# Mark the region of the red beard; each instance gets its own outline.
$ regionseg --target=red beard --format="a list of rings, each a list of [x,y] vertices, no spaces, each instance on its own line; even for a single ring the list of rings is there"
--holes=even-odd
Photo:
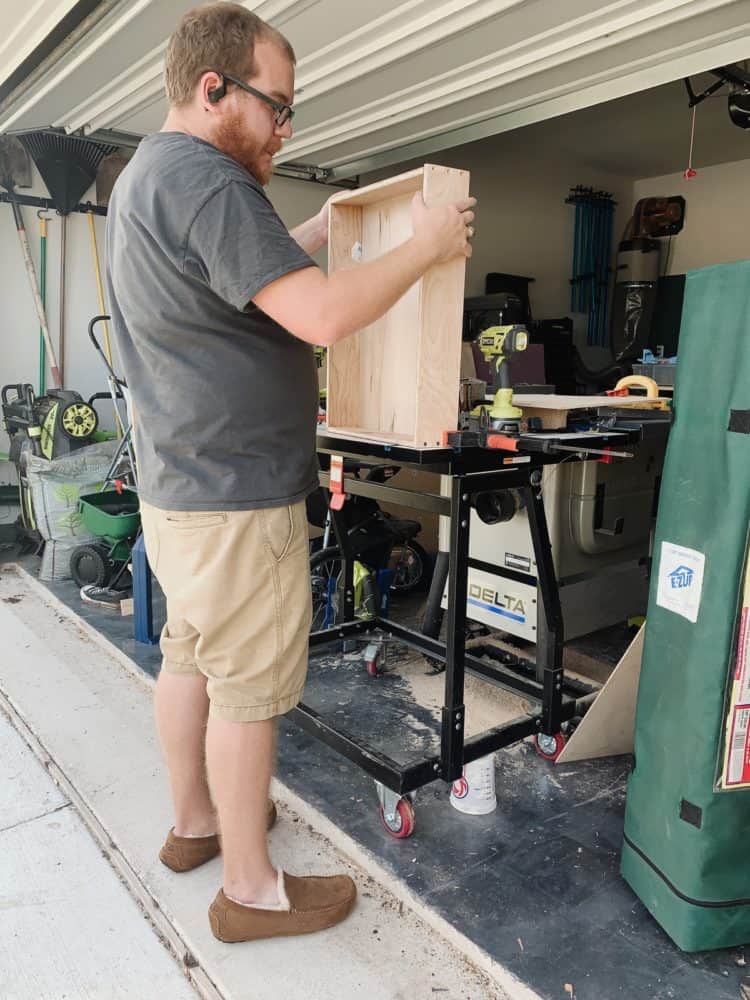
[[[215,138],[215,143],[218,148],[241,165],[262,185],[267,184],[270,179],[273,167],[266,159],[265,153],[271,152],[259,144],[252,134],[248,133],[241,115],[235,117],[223,119]]]

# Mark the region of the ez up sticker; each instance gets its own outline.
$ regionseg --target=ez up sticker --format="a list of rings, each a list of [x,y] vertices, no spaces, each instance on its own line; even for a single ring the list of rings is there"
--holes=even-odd
[[[661,547],[657,594],[657,604],[695,623],[697,619],[701,600],[705,560],[705,555],[700,552],[664,541]]]

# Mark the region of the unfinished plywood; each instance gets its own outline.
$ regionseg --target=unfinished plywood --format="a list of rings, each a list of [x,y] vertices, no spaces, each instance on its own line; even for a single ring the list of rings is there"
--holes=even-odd
[[[557,763],[567,763],[601,757],[632,753],[634,745],[635,713],[641,666],[645,626],[642,626],[589,710],[557,759]]]
[[[433,266],[380,320],[329,348],[327,410],[329,432],[385,443],[396,443],[423,447],[440,447],[444,431],[456,429],[461,357],[461,335],[465,271],[464,258]],[[469,173],[432,165],[427,166],[353,192],[344,192],[332,199],[330,207],[329,273],[357,267],[377,258],[405,242],[412,236],[411,205],[414,194],[420,190],[427,206],[458,201],[468,195]]]
[[[616,408],[663,409],[664,399],[654,399],[641,396],[578,396],[551,394],[531,394],[513,393],[513,403],[522,409],[524,418],[540,417],[543,429],[557,429],[566,425],[568,413],[573,410],[607,407]]]

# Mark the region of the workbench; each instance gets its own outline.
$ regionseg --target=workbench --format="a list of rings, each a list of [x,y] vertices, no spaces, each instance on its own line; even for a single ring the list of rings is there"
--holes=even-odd
[[[455,448],[420,448],[380,444],[329,434],[324,430],[317,435],[321,486],[329,489],[331,457],[424,470],[450,477],[450,496],[419,492],[344,475],[343,492],[445,516],[450,522],[446,641],[379,616],[364,620],[354,618],[353,560],[338,512],[331,510],[333,526],[341,553],[343,621],[310,636],[311,653],[335,641],[343,644],[375,634],[392,638],[445,665],[444,701],[441,714],[440,753],[403,767],[397,761],[365,744],[302,703],[288,715],[299,726],[361,767],[376,780],[384,822],[394,836],[406,836],[412,808],[409,793],[437,779],[452,782],[461,776],[464,765],[531,736],[559,737],[562,725],[579,713],[579,700],[593,689],[565,680],[563,668],[563,623],[543,504],[538,486],[543,466],[563,460],[553,452],[513,453],[481,447]],[[537,648],[537,674],[503,662],[489,663],[466,650],[467,569],[474,563],[469,556],[470,510],[477,494],[508,489],[519,490],[526,504],[536,557],[541,602]],[[465,740],[464,682],[468,671],[533,703],[535,711]],[[597,434],[596,447],[617,447],[637,439],[639,432],[632,427]],[[592,444],[589,435],[580,434],[581,447]],[[565,445],[575,444],[579,438],[566,434]],[[519,575],[506,569],[509,578]]]

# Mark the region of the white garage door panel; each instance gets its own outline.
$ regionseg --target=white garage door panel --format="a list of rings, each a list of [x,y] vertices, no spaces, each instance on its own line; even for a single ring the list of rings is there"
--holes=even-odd
[[[401,88],[395,68],[388,74],[394,88],[384,97],[373,100],[371,81],[369,100],[365,100],[368,80],[347,87],[348,113],[341,99],[325,101],[323,113],[319,115],[316,101],[310,106],[303,100],[299,102],[302,122],[292,141],[286,144],[284,155],[289,160],[330,148],[335,140],[369,134],[388,122],[395,136],[411,132],[413,121],[438,107],[451,108],[451,121],[475,120],[500,111],[522,98],[532,104],[554,87],[576,88],[577,82],[604,72],[615,78],[623,68],[637,59],[648,65],[663,58],[662,51],[697,44],[705,50],[707,38],[748,30],[747,12],[734,5],[712,3],[708,11],[679,23],[673,11],[664,11],[664,3],[639,4],[638,19],[616,31],[599,17],[592,18],[574,34],[548,30],[528,33],[526,41],[509,40],[498,31],[493,52],[449,68],[436,50],[431,63],[424,63],[408,86]],[[683,11],[705,11],[709,3],[683,4]],[[651,16],[644,16],[646,10],[662,9]],[[542,0],[531,6],[540,8]],[[459,103],[469,105],[458,110]]]
[[[437,59],[450,65],[465,61],[456,45],[466,29],[496,17],[498,10],[529,5],[529,0],[413,0],[383,5],[374,19],[370,4],[356,4],[357,21],[352,18],[349,4],[340,0],[320,0],[298,13],[304,0],[285,0],[287,6],[279,14],[280,2],[269,1],[254,8],[287,33],[297,53],[298,120],[320,121],[354,105],[348,98],[349,89],[364,87],[369,101],[373,92],[380,94],[421,81],[425,74],[432,76]],[[87,102],[60,118],[59,124],[69,128],[118,128],[148,131],[136,116],[141,111],[149,112],[155,99],[164,99],[161,78],[163,45],[122,77],[112,78]],[[314,13],[317,32],[325,30],[327,41],[322,48],[311,47],[307,22]],[[431,55],[434,46],[449,37],[449,50]],[[315,120],[304,111],[316,100]],[[416,75],[412,67],[416,56],[422,58]],[[467,45],[467,58],[476,58],[477,52]],[[154,114],[146,114],[145,120],[153,127]],[[476,41],[488,45],[486,34]]]
[[[37,0],[31,4],[26,0],[3,0],[2,7],[3,37],[0,41],[0,67],[2,67],[2,78],[7,78],[47,36],[59,21],[75,6],[76,0]]]
[[[525,64],[515,65],[500,57],[489,74],[487,64],[464,68],[463,72],[427,80],[420,86],[381,101],[355,107],[347,114],[331,116],[326,124],[298,129],[292,141],[285,146],[284,157],[333,166],[446,131],[447,122],[453,130],[479,122],[489,122],[486,130],[473,136],[494,134],[573,109],[573,103],[561,101],[557,108],[541,109],[542,104],[586,91],[585,99],[574,104],[580,108],[668,81],[687,72],[693,73],[750,55],[750,26],[745,21],[745,13],[731,6],[677,25],[662,17],[662,24],[623,42],[621,36],[609,35],[546,53],[540,45]],[[729,41],[726,51],[717,47]],[[392,123],[394,112],[399,124]],[[457,144],[455,135],[449,144]]]
[[[50,124],[65,116],[100,87],[107,84],[117,74],[130,71],[135,61],[167,35],[183,12],[196,5],[194,0],[171,0],[167,3],[156,0],[134,0],[128,3],[120,3],[86,36],[50,70],[40,82],[18,98],[9,112],[0,116],[0,130],[28,128]]]
[[[392,18],[395,11],[406,6],[416,9],[429,7],[429,0],[419,0],[404,4],[403,0],[370,0],[355,2],[350,0],[277,0],[265,0],[265,2],[248,3],[244,4],[280,29],[292,41],[298,60],[329,46],[332,40],[360,30],[366,35],[374,21],[383,17]]]
[[[340,177],[396,160],[398,146],[416,156],[636,91],[731,61],[750,57],[750,0],[469,0],[387,0],[377,3],[353,3],[349,0],[248,0],[245,5],[280,27],[291,40],[298,54],[296,130],[280,162],[302,162],[335,167]],[[144,134],[159,126],[166,110],[161,79],[164,44],[179,17],[195,0],[136,0],[120,4],[42,79],[0,110],[0,131],[52,124],[73,130],[119,129]]]

